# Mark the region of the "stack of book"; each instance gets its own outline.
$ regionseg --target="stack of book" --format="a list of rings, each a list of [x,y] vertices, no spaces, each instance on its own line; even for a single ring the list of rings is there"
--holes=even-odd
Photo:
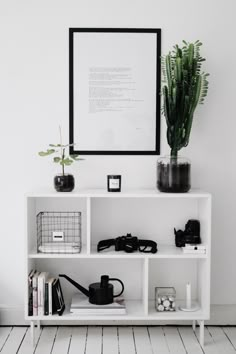
[[[115,298],[113,303],[106,305],[99,305],[91,304],[88,299],[88,298],[80,294],[75,294],[72,299],[71,307],[70,310],[71,314],[76,315],[125,315],[126,313],[126,308],[124,298],[120,297],[121,298]]]
[[[206,246],[205,246],[201,244],[185,244],[185,247],[182,247],[183,253],[188,254],[205,254],[206,252]]]
[[[50,277],[49,276],[48,272],[40,272],[36,270],[31,270],[28,277],[28,316],[38,316],[51,315],[55,314],[62,315],[65,308],[65,305],[62,291],[59,279],[58,278]]]

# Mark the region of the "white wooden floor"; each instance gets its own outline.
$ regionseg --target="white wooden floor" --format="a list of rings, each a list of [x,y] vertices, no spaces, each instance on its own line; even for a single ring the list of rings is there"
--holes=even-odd
[[[178,354],[186,353],[193,354],[225,354],[236,353],[236,327],[205,327],[205,344],[204,351],[201,347],[198,340],[198,334],[194,334],[191,327],[169,327],[164,327],[43,327],[35,333],[37,333],[34,349],[30,340],[30,329],[26,327],[0,327],[0,353],[5,354],[13,354],[17,353],[22,354],[82,354],[163,354],[169,353]]]

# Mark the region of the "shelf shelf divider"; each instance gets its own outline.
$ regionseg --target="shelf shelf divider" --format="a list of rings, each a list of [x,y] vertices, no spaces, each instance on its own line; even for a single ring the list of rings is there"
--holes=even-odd
[[[87,231],[86,239],[87,247],[87,254],[90,255],[91,253],[91,199],[92,198],[88,197],[86,199],[86,213]]]
[[[147,315],[148,315],[148,298],[149,280],[149,260],[148,258],[144,258],[143,271],[143,300],[144,314]]]

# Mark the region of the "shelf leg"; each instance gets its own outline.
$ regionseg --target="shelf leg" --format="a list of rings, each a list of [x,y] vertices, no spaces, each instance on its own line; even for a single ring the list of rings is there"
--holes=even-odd
[[[192,328],[195,333],[196,330],[196,320],[193,320],[192,324]]]
[[[199,327],[200,325],[199,331],[200,329],[200,336],[199,334],[200,340],[200,344],[203,348],[204,346],[204,321],[202,320],[200,321],[199,322]]]
[[[37,320],[37,329],[40,330],[41,329],[40,320]]]
[[[34,321],[32,321],[30,322],[31,336],[31,343],[34,348],[35,340],[35,335],[34,331],[35,333],[34,328]]]

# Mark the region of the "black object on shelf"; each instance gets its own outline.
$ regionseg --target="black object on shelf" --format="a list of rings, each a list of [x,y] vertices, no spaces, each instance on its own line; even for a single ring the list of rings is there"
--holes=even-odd
[[[185,226],[185,230],[183,231],[174,229],[175,239],[175,243],[177,247],[184,247],[186,243],[187,244],[199,244],[201,243],[200,232],[200,224],[199,220],[189,219]]]
[[[189,191],[191,187],[191,166],[190,161],[185,158],[181,157],[176,158],[167,156],[169,157],[163,157],[158,160],[157,167],[157,187],[161,192],[172,193],[185,193]]]
[[[108,175],[107,178],[107,188],[108,192],[121,192],[121,175]]]
[[[60,175],[56,175],[54,178],[54,186],[57,192],[70,192],[74,189],[75,185],[75,183],[74,176],[70,174],[66,174],[62,175],[62,174]]]
[[[114,298],[119,296],[123,293],[124,289],[124,285],[122,281],[119,279],[115,278],[111,278],[110,279],[108,275],[102,275],[101,277],[101,281],[96,283],[93,283],[89,285],[89,289],[86,289],[75,281],[66,275],[64,274],[59,274],[59,277],[63,277],[66,279],[80,291],[89,298],[89,302],[93,304],[102,305],[104,305],[113,303]],[[116,281],[120,283],[122,287],[122,289],[120,293],[116,295],[114,295],[114,289],[113,285],[108,282],[111,281]]]
[[[141,240],[137,238],[139,237],[134,236],[133,237],[131,233],[129,233],[125,236],[121,236],[114,239],[108,239],[99,241],[98,245],[97,246],[97,251],[99,252],[108,248],[114,245],[115,247],[115,251],[124,251],[128,253],[131,253],[138,250],[143,253],[156,253],[157,251],[157,244],[155,241],[149,240]]]
[[[57,278],[55,282],[52,285],[52,301],[53,313],[55,313],[55,312],[60,316],[62,315],[65,309],[65,306],[64,299],[60,283],[60,280]]]

